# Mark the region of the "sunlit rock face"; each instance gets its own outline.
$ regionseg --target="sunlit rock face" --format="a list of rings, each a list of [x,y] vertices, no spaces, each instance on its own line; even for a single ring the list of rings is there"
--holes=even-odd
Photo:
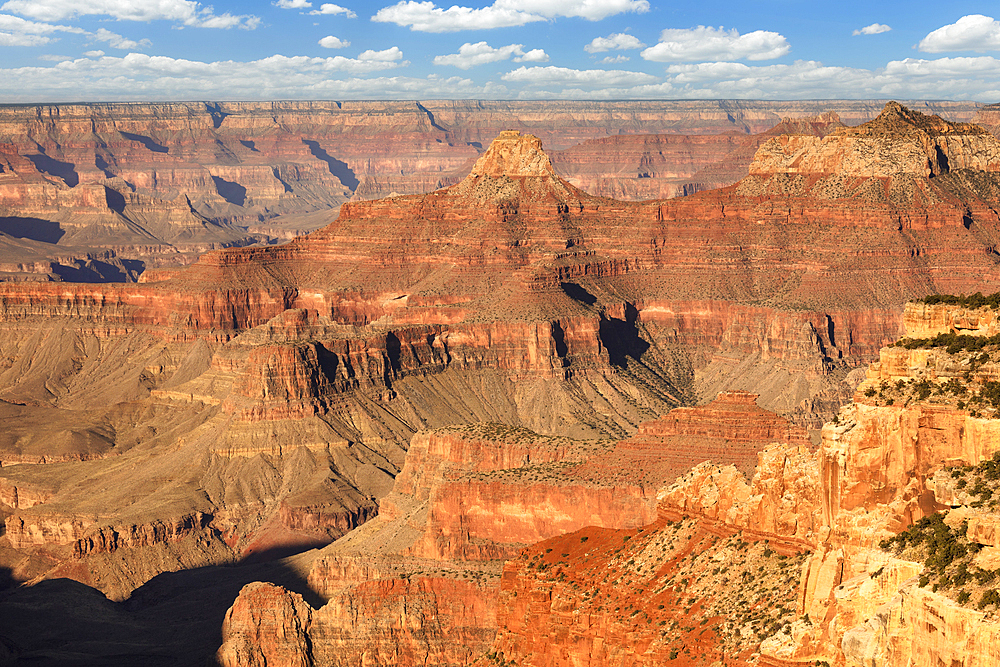
[[[777,557],[811,551],[799,608],[822,630],[788,624],[792,655],[836,656],[843,633],[869,617],[862,602],[840,607],[835,588],[890,561],[876,552],[879,541],[943,504],[929,489],[941,464],[992,454],[991,418],[893,389],[876,405],[864,392],[932,370],[942,378],[969,360],[923,349],[891,348],[856,395],[862,370],[916,313],[902,311],[904,300],[930,292],[991,291],[999,280],[993,253],[997,205],[992,171],[969,169],[891,175],[756,173],[727,188],[670,201],[624,202],[593,196],[558,178],[535,137],[512,131],[487,150],[468,179],[429,193],[346,203],[340,217],[322,230],[282,246],[214,250],[189,267],[151,270],[135,285],[0,284],[0,412],[12,428],[0,431],[0,490],[7,527],[2,558],[18,581],[76,580],[119,601],[199,568],[265,559],[320,546],[325,569],[297,561],[328,601],[338,596],[344,613],[329,607],[331,636],[359,648],[352,613],[381,608],[411,633],[410,648],[434,639],[441,662],[465,660],[492,641],[501,562],[540,540],[557,540],[592,525],[623,538],[656,521],[659,538],[707,551],[713,530],[733,541],[713,554],[741,550],[736,541],[770,540],[774,554],[746,550],[746,568],[766,567],[769,589],[790,576]],[[477,648],[449,655],[445,635],[398,615],[411,595],[421,596],[422,620],[441,615]],[[380,572],[366,586],[394,594],[391,604],[373,593],[360,608],[341,575],[360,564]],[[671,446],[719,459],[673,482],[697,461],[678,456],[676,473],[646,464]],[[934,315],[936,321],[988,330],[990,315]],[[832,417],[844,397],[854,403],[823,429],[818,455],[804,430]],[[738,647],[750,657],[764,638],[748,630]],[[708,523],[673,535],[682,512]],[[460,609],[486,610],[488,624],[467,624]],[[716,566],[701,562],[679,569],[710,578]],[[601,460],[620,465],[621,478],[597,474]],[[490,438],[460,430],[499,424]],[[389,657],[398,631],[379,637]],[[741,603],[707,607],[720,617]],[[926,121],[899,113],[919,131]],[[920,143],[916,130],[897,139]]]

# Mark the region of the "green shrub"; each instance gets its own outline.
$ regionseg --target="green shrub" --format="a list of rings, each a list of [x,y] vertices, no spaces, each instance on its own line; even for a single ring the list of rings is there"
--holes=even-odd
[[[929,305],[935,305],[940,304],[955,305],[975,309],[989,307],[995,310],[1000,308],[1000,292],[984,296],[981,292],[977,292],[969,296],[961,295],[948,295],[940,294],[928,295],[917,301]]]
[[[978,604],[978,608],[981,610],[990,605],[1000,605],[1000,594],[995,590],[991,589],[983,592],[983,594]]]

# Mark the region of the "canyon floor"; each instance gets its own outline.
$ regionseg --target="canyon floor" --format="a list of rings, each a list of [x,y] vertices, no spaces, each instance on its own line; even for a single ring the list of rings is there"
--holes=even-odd
[[[255,138],[230,140],[232,155],[250,152],[262,184],[294,169],[271,167],[282,141],[321,163],[313,193],[331,194],[342,161],[290,123],[324,110],[329,123],[376,115],[370,105],[273,105],[286,126],[273,132],[259,105],[135,107],[148,117],[100,131],[120,142],[117,173],[108,152],[95,182],[64,152],[55,157],[74,171],[12,147],[6,176],[42,164],[40,187],[15,185],[1,193],[32,193],[32,205],[62,207],[60,197],[81,197],[78,221],[103,200],[126,226],[173,200],[179,214],[159,229],[191,226],[189,261],[150,261],[132,282],[69,282],[27,270],[0,284],[0,664],[424,665],[900,664],[988,665],[999,654],[992,495],[998,438],[996,297],[927,297],[1000,291],[1000,149],[992,107],[948,109],[978,123],[948,121],[891,103],[774,122],[768,105],[658,110],[667,124],[699,120],[701,131],[742,123],[742,137],[638,135],[642,105],[582,105],[591,116],[545,136],[563,151],[550,154],[539,137],[505,128],[487,146],[460,105],[384,110],[415,114],[424,132],[463,137],[453,179],[375,200],[344,190],[337,219],[288,243],[255,245],[235,203],[211,221],[196,182],[237,198],[249,171],[199,166],[173,171],[172,194],[138,188],[146,166],[125,177],[126,154],[195,155],[221,130],[262,126]],[[83,106],[9,111],[3,121],[21,133],[62,132],[115,110]],[[597,153],[640,159],[642,188],[593,167]],[[628,111],[613,142],[591,126],[610,110]],[[97,134],[87,130],[55,142],[90,158]],[[290,214],[312,215],[300,194],[273,187]],[[608,196],[659,197],[682,180],[688,196],[631,201]],[[695,156],[673,177],[666,172],[684,154]],[[201,233],[228,235],[208,250]],[[578,177],[562,178],[558,164],[576,165]]]

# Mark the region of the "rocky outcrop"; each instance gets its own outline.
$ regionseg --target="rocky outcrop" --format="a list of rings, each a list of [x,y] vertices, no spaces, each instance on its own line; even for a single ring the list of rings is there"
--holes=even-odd
[[[803,446],[774,444],[759,453],[759,460],[750,485],[733,465],[723,467],[707,461],[696,466],[673,484],[663,489],[657,494],[662,506],[688,516],[700,516],[750,534],[758,535],[799,548],[816,546],[820,535],[821,524],[818,520],[822,492],[814,453]]]
[[[977,509],[981,505],[952,472],[988,460],[1000,447],[995,419],[983,418],[976,388],[990,382],[995,372],[987,356],[949,348],[947,342],[929,343],[938,334],[954,335],[956,331],[986,340],[992,334],[990,309],[911,302],[905,312],[906,336],[899,345],[882,350],[880,361],[872,364],[853,401],[823,430],[823,443],[818,454],[822,515],[819,545],[803,573],[800,608],[815,623],[771,642],[763,651],[779,660],[845,660],[847,664],[923,664],[946,657],[957,664],[989,664],[993,659],[997,625],[980,611],[989,601],[983,596],[977,610],[969,609],[970,593],[958,597],[938,591],[939,579],[930,591],[924,588],[935,574],[933,559],[915,555],[916,562],[886,554],[886,539],[939,510],[955,507],[945,518],[978,550],[995,542],[994,512]],[[907,342],[924,339],[928,345],[911,345]]]
[[[758,396],[747,392],[730,391],[721,393],[711,403],[695,408],[684,407],[676,408],[658,419],[641,424],[634,436],[620,442],[608,454],[597,456],[575,470],[575,474],[588,479],[621,482],[629,480],[655,488],[671,484],[677,477],[705,460],[721,466],[732,465],[739,469],[744,477],[752,477],[758,462],[758,454],[772,443],[779,442],[801,447],[811,447],[805,429],[794,425],[784,418],[757,405]]]
[[[313,610],[299,595],[272,584],[258,582],[246,585],[226,615],[222,630],[224,641],[216,656],[217,662],[225,667],[306,667],[314,664],[311,645],[307,634],[311,626]]]
[[[912,174],[924,177],[940,175],[954,170],[969,169],[984,171],[997,171],[1000,167],[1000,147],[993,136],[980,126],[966,123],[949,123],[937,117],[915,113],[896,103],[889,103],[877,119],[857,128],[840,127],[824,138],[799,135],[783,135],[770,140],[759,149],[750,168],[750,174],[849,174],[854,177],[890,177],[900,174]]]
[[[487,649],[493,637],[496,600],[492,580],[457,580],[451,577],[413,576],[401,579],[368,581],[332,598],[314,614],[313,626],[309,634],[315,658],[314,664],[432,666],[470,664]]]
[[[737,664],[749,664],[767,628],[784,627],[794,619],[793,592],[788,585],[802,556],[780,556],[763,542],[749,543],[733,533],[718,531],[696,520],[670,521],[664,517],[639,531],[583,530],[539,543],[505,566],[501,583],[497,638],[492,648],[476,665],[489,665],[496,661],[525,665],[575,664],[595,666],[605,664],[657,665],[679,660],[684,664],[709,665],[725,660]]]
[[[627,482],[604,484],[579,476],[572,465],[591,456],[594,446],[584,441],[539,436],[525,430],[508,429],[496,424],[415,434],[392,492],[381,503],[384,518],[397,522],[409,515],[408,523],[422,533],[406,550],[407,555],[444,561],[488,560],[515,556],[523,546],[589,525],[613,528],[635,528],[656,519],[655,496],[652,490]],[[417,526],[414,503],[426,503],[421,526]]]

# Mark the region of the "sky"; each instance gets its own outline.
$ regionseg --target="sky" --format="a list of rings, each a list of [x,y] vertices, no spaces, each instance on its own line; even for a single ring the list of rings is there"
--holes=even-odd
[[[502,0],[437,4],[436,0],[354,1],[287,0],[201,3],[194,0],[0,0],[0,103],[28,103],[86,101],[384,99],[902,99],[1000,101],[1000,6],[996,2],[854,1],[819,3],[790,0],[660,2],[656,0]]]

